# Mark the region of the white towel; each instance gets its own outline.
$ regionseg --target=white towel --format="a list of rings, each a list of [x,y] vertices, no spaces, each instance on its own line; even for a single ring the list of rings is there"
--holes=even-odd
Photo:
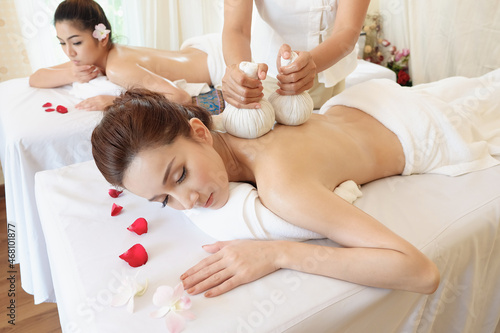
[[[181,50],[190,47],[196,48],[206,53],[207,53],[207,64],[212,84],[215,88],[220,89],[222,85],[222,79],[225,73],[225,63],[222,51],[222,37],[221,33],[213,33],[204,35],[192,37],[185,41],[181,46]]]
[[[125,89],[118,85],[109,81],[106,76],[98,76],[98,77],[86,83],[74,82],[70,91],[70,94],[82,100],[101,95],[119,96]]]
[[[211,90],[208,84],[206,83],[189,83],[184,79],[180,79],[182,80],[178,80],[174,81],[174,83],[178,88],[182,89],[190,94],[191,97],[195,97],[200,95],[201,94],[207,93]]]
[[[323,113],[334,105],[344,105],[362,110],[372,116],[397,135],[403,147],[406,163],[403,175],[419,173],[433,173],[454,176],[480,170],[499,164],[498,160],[493,157],[500,154],[500,68],[478,78],[453,77],[429,84],[412,87],[402,87],[390,80],[384,79],[372,80],[353,86],[326,102],[318,113]]]
[[[108,80],[107,76],[100,76],[86,83],[74,82],[70,90],[70,94],[82,100],[101,95],[105,95],[118,96],[126,90],[120,86]],[[188,83],[183,79],[173,82],[177,87],[189,93],[191,98],[210,91],[210,87],[205,83]]]
[[[194,224],[210,236],[218,240],[249,239],[272,239],[302,241],[310,239],[320,239],[326,237],[306,229],[301,228],[285,221],[266,208],[260,201],[256,188],[249,184],[231,182],[230,189],[229,199],[225,206],[216,210],[202,208],[198,208],[184,211]],[[341,184],[334,192],[351,203],[361,196],[361,192],[356,184],[352,181],[348,181]]]

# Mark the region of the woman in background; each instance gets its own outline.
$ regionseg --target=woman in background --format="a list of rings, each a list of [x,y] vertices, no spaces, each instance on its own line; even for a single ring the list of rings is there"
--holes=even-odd
[[[111,26],[101,6],[93,0],[67,0],[60,3],[54,14],[54,23],[61,46],[70,61],[53,67],[40,69],[30,76],[29,82],[32,87],[53,88],[76,82],[88,82],[100,75],[105,75],[113,83],[126,88],[136,87],[144,88],[161,93],[170,100],[182,104],[191,103],[190,94],[174,85],[173,81],[184,79],[190,83],[206,83],[212,86],[220,85],[223,69],[220,35],[215,34],[197,37],[191,45],[183,48],[179,51],[171,51],[140,47],[133,47],[113,43]],[[77,108],[89,110],[102,110],[114,100],[115,96],[101,95],[84,100],[76,105]]]

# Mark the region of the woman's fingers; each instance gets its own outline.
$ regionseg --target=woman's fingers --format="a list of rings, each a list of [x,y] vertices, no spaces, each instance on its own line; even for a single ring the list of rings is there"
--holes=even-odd
[[[197,294],[209,290],[204,296],[211,297],[219,295],[235,288],[240,285],[253,281],[278,269],[275,263],[275,255],[277,252],[272,247],[273,243],[244,240],[236,240],[238,241],[220,242],[204,247],[208,251],[217,251],[213,254],[185,272],[181,277],[184,287],[190,294]]]

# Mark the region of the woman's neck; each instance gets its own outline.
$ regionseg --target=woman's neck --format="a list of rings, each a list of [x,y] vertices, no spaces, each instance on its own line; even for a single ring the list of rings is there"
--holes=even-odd
[[[229,181],[251,182],[255,184],[255,179],[253,171],[251,167],[252,161],[245,153],[243,148],[241,145],[241,139],[232,136],[226,133],[212,132],[213,142],[213,147],[221,157],[228,173]]]
[[[103,52],[102,56],[100,57],[98,62],[93,65],[95,65],[101,69],[103,75],[106,75],[107,59],[108,61],[109,52],[116,46],[112,45],[109,49],[106,48]]]

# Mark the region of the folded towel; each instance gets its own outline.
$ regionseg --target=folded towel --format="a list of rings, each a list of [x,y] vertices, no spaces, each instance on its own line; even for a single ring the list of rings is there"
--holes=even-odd
[[[208,84],[206,83],[187,83],[186,79],[182,79],[180,80],[174,81],[174,83],[178,88],[182,89],[190,94],[191,97],[195,97],[200,95],[201,94],[207,93],[211,90]]]
[[[120,86],[108,80],[107,76],[100,76],[86,83],[74,82],[70,90],[70,94],[82,100],[101,95],[105,95],[118,96],[126,90]],[[182,79],[174,82],[177,87],[189,93],[191,97],[195,97],[199,95],[210,91],[210,87],[205,83],[187,83],[186,80]]]
[[[125,89],[118,85],[109,81],[106,76],[98,76],[98,77],[86,83],[74,82],[70,91],[69,92],[74,96],[82,100],[101,95],[106,95],[117,96],[121,94]]]
[[[318,239],[325,238],[325,236],[297,226],[287,222],[276,215],[268,209],[261,203],[256,188],[250,184],[230,182],[230,190],[229,199],[225,206],[216,210],[201,208],[197,208],[185,211],[184,212],[196,226],[209,235],[218,240],[247,239],[265,239],[302,241],[310,239]],[[335,193],[351,203],[362,195],[357,184],[352,181],[347,181],[339,186],[334,192]]]

